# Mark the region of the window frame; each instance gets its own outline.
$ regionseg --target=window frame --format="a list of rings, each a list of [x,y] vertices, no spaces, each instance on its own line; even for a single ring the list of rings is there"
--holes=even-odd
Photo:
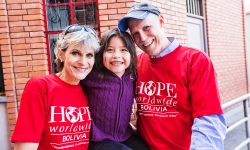
[[[97,31],[97,33],[100,38],[100,24],[99,15],[98,4],[98,0],[83,0],[79,2],[75,2],[72,0],[68,0],[68,2],[62,3],[57,3],[47,4],[47,0],[43,0],[43,6],[45,29],[46,45],[47,49],[48,61],[48,68],[50,75],[51,73],[55,73],[53,70],[53,66],[52,66],[54,62],[53,63],[51,56],[52,58],[53,51],[51,48],[50,44],[51,44],[49,35],[55,35],[59,34],[64,30],[50,31],[49,30],[49,26],[47,14],[47,7],[53,6],[52,7],[68,6],[69,8],[69,14],[68,12],[69,18],[69,25],[76,24],[77,24],[74,17],[75,17],[75,13],[74,15],[75,10],[74,6],[77,6],[95,4],[95,9],[96,23],[97,27],[93,28]]]

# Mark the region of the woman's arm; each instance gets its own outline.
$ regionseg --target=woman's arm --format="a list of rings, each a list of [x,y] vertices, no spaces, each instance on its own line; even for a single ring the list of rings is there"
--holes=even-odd
[[[15,142],[14,149],[15,150],[37,150],[39,143],[31,143],[17,142],[16,144]]]

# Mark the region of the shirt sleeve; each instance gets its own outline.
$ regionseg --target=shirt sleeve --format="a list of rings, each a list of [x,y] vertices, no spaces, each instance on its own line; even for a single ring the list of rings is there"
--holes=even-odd
[[[224,141],[226,133],[226,122],[223,114],[214,114],[216,115],[211,115],[199,117],[194,119],[194,123],[192,127],[192,133],[190,150],[205,149],[221,150],[224,149]]]
[[[45,95],[43,92],[45,91],[43,86],[41,86],[37,80],[31,79],[26,85],[22,96],[20,108],[18,115],[18,117],[13,135],[11,141],[12,142],[30,142],[39,143],[44,129],[46,115],[45,112],[46,112],[45,107]]]

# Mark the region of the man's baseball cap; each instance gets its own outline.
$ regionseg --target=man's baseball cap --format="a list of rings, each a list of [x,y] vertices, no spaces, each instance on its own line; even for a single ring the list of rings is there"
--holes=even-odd
[[[126,31],[128,28],[127,20],[128,18],[132,18],[141,20],[145,18],[151,13],[158,15],[160,14],[160,12],[158,8],[150,4],[146,3],[137,3],[139,4],[134,4],[130,9],[128,13],[122,18],[119,20],[118,25],[119,29],[122,31]]]

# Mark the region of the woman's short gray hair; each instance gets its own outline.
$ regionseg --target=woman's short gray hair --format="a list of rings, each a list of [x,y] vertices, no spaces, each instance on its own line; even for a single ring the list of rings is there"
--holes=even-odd
[[[59,57],[58,59],[58,51],[60,50],[64,52],[66,51],[68,47],[73,46],[82,46],[86,48],[90,48],[93,49],[95,54],[99,51],[100,44],[99,46],[99,40],[97,36],[93,35],[94,34],[85,30],[85,27],[89,28],[91,27],[85,26],[83,26],[82,30],[78,31],[71,32],[66,33],[67,30],[69,30],[73,25],[65,28],[63,32],[60,34],[56,44],[54,48],[54,52],[56,57],[55,61],[56,65],[56,68],[58,72],[62,71],[64,65],[63,61],[62,63]],[[94,31],[92,28],[89,30],[93,30],[94,33]],[[77,25],[75,26],[79,26],[81,25]],[[65,32],[66,34],[65,36]]]

